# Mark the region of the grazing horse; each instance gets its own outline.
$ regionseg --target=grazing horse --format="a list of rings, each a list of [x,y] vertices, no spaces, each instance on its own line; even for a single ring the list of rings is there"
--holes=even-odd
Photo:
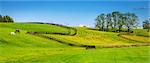
[[[16,33],[20,33],[20,30],[18,29],[16,29],[15,32],[10,32],[11,35],[16,35]]]
[[[96,46],[87,46],[86,49],[96,49]]]
[[[16,34],[17,32],[20,33],[20,31],[21,30],[17,29],[15,31]]]
[[[16,35],[16,33],[14,32],[10,32],[11,35]]]

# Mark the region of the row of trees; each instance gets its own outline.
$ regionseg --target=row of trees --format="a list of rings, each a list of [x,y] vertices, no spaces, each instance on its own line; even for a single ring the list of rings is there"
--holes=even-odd
[[[120,32],[123,27],[126,27],[128,30],[129,33],[130,29],[136,26],[138,20],[138,16],[137,16],[133,13],[127,12],[129,13],[123,13],[116,11],[111,13],[105,14],[103,13],[97,16],[96,21],[96,26],[95,24],[96,28],[99,28],[99,30],[118,30]]]
[[[14,22],[14,20],[9,16],[8,15],[4,16],[0,15],[0,22]]]
[[[143,29],[148,29],[148,33],[150,30],[150,18],[149,18],[143,21]]]

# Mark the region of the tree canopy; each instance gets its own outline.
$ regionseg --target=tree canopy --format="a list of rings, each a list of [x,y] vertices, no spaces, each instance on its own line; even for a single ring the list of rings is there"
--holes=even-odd
[[[9,16],[8,15],[4,16],[0,15],[0,22],[11,23],[15,21]]]
[[[130,12],[126,13],[122,13],[118,11],[114,11],[114,12],[106,14],[103,13],[99,15],[98,16],[96,19],[96,26],[95,24],[96,28],[99,28],[101,30],[111,30],[109,29],[121,31],[122,27],[126,27],[128,29],[128,33],[129,32],[131,28],[135,27],[135,25],[136,25],[138,20],[138,16],[137,16],[133,13],[128,13]]]
[[[150,29],[150,18],[149,18],[143,21],[143,29],[148,29],[148,33]]]

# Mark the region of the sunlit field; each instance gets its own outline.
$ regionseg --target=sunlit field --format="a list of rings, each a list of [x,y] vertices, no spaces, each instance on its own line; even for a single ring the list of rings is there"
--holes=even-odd
[[[137,34],[132,35],[134,34],[130,35],[120,35],[123,37],[118,36],[119,33],[109,32],[99,31],[95,30],[91,30],[87,28],[76,28],[78,31],[77,35],[73,36],[59,35],[54,35],[48,34],[50,35],[46,34],[44,35],[49,36],[55,38],[56,38],[65,42],[68,42],[76,44],[82,44],[91,45],[102,46],[106,46],[110,45],[108,46],[115,45],[125,45],[138,44],[144,42],[150,42],[149,39],[150,39],[149,37],[137,36],[135,35]],[[140,33],[143,34],[147,31]],[[141,31],[143,31],[142,28]],[[125,39],[127,38],[128,38],[129,39]],[[131,39],[133,40],[128,40]],[[134,40],[136,41],[131,41]],[[123,38],[124,36],[125,38]]]
[[[0,63],[148,63],[149,61],[149,46],[130,47],[120,48],[104,48],[88,49],[84,48],[86,47],[72,46],[65,44],[66,43],[72,43],[70,44],[81,45],[92,45],[98,47],[106,46],[119,45],[126,45],[141,44],[147,42],[149,42],[149,37],[132,35],[122,35],[123,37],[118,36],[119,33],[109,32],[100,31],[88,29],[89,28],[80,27],[76,27],[74,28],[78,30],[76,35],[70,35],[76,33],[74,30],[70,30],[70,29],[59,26],[47,24],[43,24],[15,23],[0,23]],[[68,35],[50,34],[39,34],[37,35],[27,34],[28,31],[33,32],[54,32],[65,33],[72,32]],[[16,35],[12,35],[9,33],[13,31],[17,28],[20,29],[20,33],[16,33]],[[60,42],[55,41],[55,40],[42,37],[40,36],[44,36],[54,38],[61,41],[65,43],[59,43]],[[125,37],[127,38],[122,38]],[[128,38],[130,39],[125,39]]]
[[[127,0],[70,0],[14,0],[0,0],[0,63],[150,63],[150,14],[149,12],[150,8],[149,3],[150,5],[150,0],[133,0],[135,1]]]

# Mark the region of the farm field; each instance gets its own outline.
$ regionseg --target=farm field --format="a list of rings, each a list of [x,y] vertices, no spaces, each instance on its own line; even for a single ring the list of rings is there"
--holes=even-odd
[[[76,44],[82,44],[91,45],[95,45],[99,47],[103,46],[107,46],[120,45],[127,45],[138,44],[146,42],[150,42],[149,39],[150,39],[149,37],[137,36],[136,37],[136,32],[133,36],[133,34],[131,35],[121,35],[124,37],[126,38],[119,37],[118,34],[120,33],[109,32],[99,31],[91,30],[87,28],[75,28],[78,30],[77,35],[73,36],[59,35],[45,34],[45,35],[50,37],[57,38],[59,40],[66,42],[68,42]],[[142,34],[145,34],[146,30],[145,32]],[[127,38],[129,39],[124,39]],[[130,39],[132,40],[129,40]],[[134,40],[136,41],[133,41]]]
[[[76,30],[77,28],[77,32],[68,28],[66,28],[59,26],[47,24],[42,24],[22,23],[0,23],[0,63],[148,63],[149,61],[150,53],[149,55],[150,46],[129,47],[121,48],[101,48],[91,49],[87,49],[84,47],[72,46],[65,44],[66,43],[72,43],[70,44],[81,45],[79,44],[86,45],[92,45],[98,47],[107,46],[118,45],[126,45],[141,44],[147,42],[149,43],[149,37],[142,36],[138,35],[122,35],[127,38],[132,38],[132,40],[130,40],[123,38],[118,36],[119,33],[108,32],[93,30],[91,30],[87,28],[75,27]],[[63,33],[67,35],[55,34],[39,34],[37,35],[27,34],[27,32],[40,32]],[[14,31],[16,29],[20,29],[20,33],[18,33],[15,35],[10,35],[10,32]],[[52,38],[54,38],[65,43],[62,43],[59,42],[55,40],[42,37],[40,35]],[[147,32],[143,32],[144,35],[145,34]],[[135,41],[131,41],[133,40],[137,40]]]

